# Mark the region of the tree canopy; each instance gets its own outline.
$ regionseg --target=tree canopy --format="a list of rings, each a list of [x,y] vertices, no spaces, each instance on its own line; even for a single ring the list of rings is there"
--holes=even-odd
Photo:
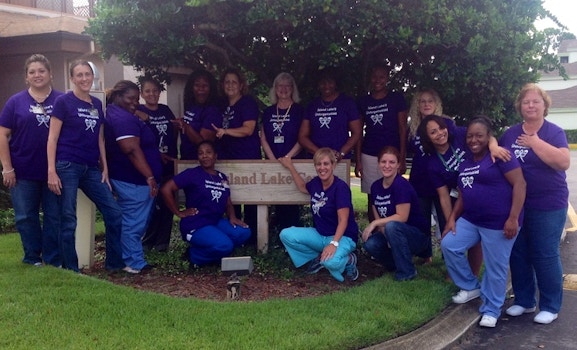
[[[169,77],[166,73],[170,67],[206,68],[216,74],[228,66],[241,67],[248,75],[255,94],[266,91],[277,74],[284,70],[294,75],[303,96],[315,95],[316,87],[314,76],[320,67],[340,67],[346,92],[357,95],[366,91],[366,76],[371,64],[384,63],[392,66],[391,89],[406,90],[408,99],[414,90],[421,87],[431,87],[441,93],[446,114],[467,117],[479,113],[487,114],[502,125],[512,122],[515,114],[512,108],[515,95],[524,83],[537,81],[539,70],[560,69],[559,62],[551,52],[558,46],[564,27],[542,7],[541,0],[229,0],[98,0],[97,16],[90,21],[87,31],[101,47],[105,58],[116,55],[125,63],[154,74],[169,82]],[[560,28],[537,31],[534,25],[535,19],[551,17]]]

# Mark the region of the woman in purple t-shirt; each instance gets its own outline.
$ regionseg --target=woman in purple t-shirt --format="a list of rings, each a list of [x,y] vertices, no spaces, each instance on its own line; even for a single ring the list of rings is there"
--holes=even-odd
[[[527,185],[527,196],[524,207],[525,211],[523,226],[513,248],[510,261],[513,290],[515,294],[515,304],[507,309],[506,313],[511,316],[518,316],[524,313],[533,313],[536,309],[536,286],[539,291],[539,312],[533,320],[538,323],[548,324],[556,320],[562,304],[563,288],[562,268],[560,256],[560,240],[565,224],[568,205],[568,190],[565,171],[570,167],[570,156],[567,140],[563,129],[545,119],[551,106],[551,99],[545,91],[535,84],[526,84],[517,97],[515,105],[517,111],[523,117],[523,123],[512,126],[505,132],[500,141],[503,146],[511,149],[521,165]]]
[[[222,118],[217,106],[217,85],[216,80],[210,72],[202,69],[199,69],[190,74],[186,83],[183,94],[184,116],[175,120],[175,123],[181,132],[180,158],[186,160],[197,159],[197,145],[204,140],[209,140],[214,142],[216,138],[216,132],[211,124],[220,125]]]
[[[199,166],[185,170],[166,183],[161,190],[165,202],[172,213],[180,218],[180,229],[183,240],[189,243],[187,255],[191,264],[199,266],[220,262],[222,258],[230,255],[235,247],[242,245],[251,235],[250,230],[246,224],[236,217],[230,197],[230,189],[226,175],[216,170],[215,166],[217,155],[213,143],[209,141],[202,141],[198,147],[198,154]],[[175,196],[179,189],[183,189],[186,200],[185,209],[181,210],[175,200]],[[228,220],[222,217],[226,213]]]
[[[137,274],[150,268],[145,259],[142,242],[150,216],[154,201],[158,193],[158,185],[162,172],[162,163],[156,137],[150,128],[134,114],[139,105],[139,88],[134,82],[123,80],[116,83],[112,89],[107,92],[106,130],[105,128],[107,156],[111,181],[118,203],[122,210],[122,256],[126,265],[124,271],[131,274]]]
[[[145,100],[145,104],[139,106],[135,114],[146,123],[156,137],[156,143],[162,159],[162,174],[160,180],[160,187],[174,176],[174,162],[178,157],[177,142],[178,134],[175,125],[175,116],[171,110],[167,105],[158,103],[163,86],[158,81],[149,76],[146,76],[140,79],[141,93],[141,97]],[[173,219],[173,214],[166,206],[161,197],[157,196],[146,232],[142,240],[143,247],[148,250],[154,249],[160,252],[166,252],[169,246],[172,229]]]
[[[298,142],[298,134],[303,115],[303,107],[298,103],[300,100],[299,91],[293,77],[288,73],[283,72],[278,75],[273,82],[273,86],[270,91],[269,96],[272,105],[264,110],[262,116],[262,126],[260,134],[261,145],[267,159],[275,160],[282,157],[297,158],[301,158],[302,148]],[[291,226],[300,226],[300,205],[275,205],[275,215],[278,226],[281,230]]]
[[[348,279],[354,281],[360,276],[356,266],[357,258],[355,252],[358,235],[358,227],[354,217],[351,192],[347,183],[337,177],[333,173],[337,163],[337,159],[333,149],[325,147],[318,149],[314,156],[313,160],[317,176],[307,183],[298,173],[289,157],[278,158],[281,164],[289,170],[295,184],[299,191],[311,195],[311,208],[314,227],[290,227],[281,231],[280,238],[295,266],[300,267],[309,262],[307,273],[313,274],[325,267],[332,276],[340,282],[344,281],[343,271]]]
[[[465,303],[481,295],[482,303],[478,311],[483,315],[478,325],[484,327],[495,327],[505,299],[510,254],[522,221],[522,212],[526,186],[520,166],[516,158],[506,162],[499,160],[493,162],[489,149],[489,141],[492,135],[490,119],[484,116],[477,116],[470,121],[466,133],[466,141],[469,151],[458,169],[458,196],[447,223],[447,233],[441,242],[441,247],[450,277],[461,290],[452,298],[454,303]],[[466,251],[480,243],[482,246],[485,269],[481,283],[467,262]]]
[[[13,95],[6,103],[0,115],[0,160],[2,164],[2,174],[3,184],[9,189],[15,214],[15,224],[21,238],[24,252],[23,263],[40,266],[44,263],[56,266],[62,265],[58,247],[58,223],[54,220],[57,215],[57,198],[48,188],[46,179],[47,171],[46,142],[48,135],[50,118],[56,97],[61,96],[61,92],[52,89],[51,65],[46,57],[40,54],[34,54],[25,61],[25,78],[28,89]],[[42,225],[39,214],[41,206],[44,213]]]
[[[382,174],[382,178],[375,181],[371,186],[370,205],[373,215],[378,219],[372,220],[362,233],[365,249],[377,261],[384,266],[386,270],[395,271],[395,277],[397,281],[411,280],[418,274],[411,259],[415,255],[421,255],[430,249],[430,228],[419,206],[417,194],[408,181],[399,174],[399,169],[401,165],[401,157],[399,151],[391,146],[387,146],[378,153],[378,165]]]
[[[72,91],[58,97],[55,103],[51,119],[47,144],[48,174],[48,186],[52,192],[59,196],[59,208],[60,232],[59,241],[63,268],[79,272],[78,259],[75,247],[75,232],[77,224],[76,207],[78,189],[81,189],[88,198],[93,201],[102,215],[106,228],[106,253],[105,268],[110,271],[116,271],[125,267],[122,257],[120,242],[122,212],[113,196],[109,180],[103,130],[101,126],[104,120],[101,101],[90,95],[94,74],[89,61],[77,60],[70,65],[70,80],[74,86]]]

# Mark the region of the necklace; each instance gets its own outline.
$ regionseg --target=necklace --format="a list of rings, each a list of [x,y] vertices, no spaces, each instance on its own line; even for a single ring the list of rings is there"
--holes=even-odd
[[[282,134],[282,129],[284,125],[288,118],[290,110],[292,106],[292,103],[289,105],[282,119],[278,118],[280,117],[279,107],[277,102],[276,109],[276,114],[278,122],[278,126],[274,128],[277,132],[278,130],[279,135]]]
[[[52,90],[52,89],[50,86],[48,92],[45,96],[38,95],[34,93],[33,94],[32,88],[29,88],[28,91],[32,98],[39,104],[43,103],[49,96],[51,94]]]

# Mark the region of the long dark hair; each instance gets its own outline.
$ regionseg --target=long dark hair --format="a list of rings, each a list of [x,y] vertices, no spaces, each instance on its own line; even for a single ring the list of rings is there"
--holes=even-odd
[[[418,135],[420,136],[420,140],[424,151],[429,154],[432,154],[436,152],[434,145],[430,139],[427,130],[427,124],[431,121],[436,122],[439,126],[441,130],[447,129],[447,124],[445,118],[437,115],[429,115],[423,119],[419,125],[418,130]],[[448,131],[448,143],[451,144],[453,140],[454,136]]]
[[[183,95],[183,105],[185,109],[195,105],[199,105],[195,98],[193,88],[194,84],[197,80],[201,78],[207,80],[209,87],[209,95],[205,105],[215,105],[217,101],[218,92],[216,79],[211,73],[203,69],[198,69],[190,74],[185,85]]]

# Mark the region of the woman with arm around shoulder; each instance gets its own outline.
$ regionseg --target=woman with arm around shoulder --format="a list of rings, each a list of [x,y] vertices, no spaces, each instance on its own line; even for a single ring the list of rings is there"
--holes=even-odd
[[[247,225],[236,217],[230,197],[230,189],[226,175],[215,169],[217,154],[213,143],[209,141],[202,141],[198,147],[198,156],[199,166],[185,170],[166,183],[161,190],[162,195],[169,209],[180,218],[180,229],[183,240],[189,243],[188,258],[191,264],[199,266],[220,262],[222,258],[230,255],[235,247],[242,245],[250,236],[251,232]],[[181,210],[175,198],[179,189],[183,189],[186,200],[185,209]],[[223,218],[223,214],[227,214],[228,220]]]
[[[0,160],[2,164],[2,182],[10,191],[12,204],[14,209],[16,227],[20,235],[24,252],[23,263],[40,266],[44,263],[60,267],[61,261],[58,246],[58,222],[54,220],[58,215],[57,199],[47,186],[47,171],[46,142],[48,137],[50,116],[53,110],[55,99],[63,93],[52,89],[51,65],[47,58],[40,54],[33,54],[25,61],[24,76],[28,89],[13,95],[6,103],[0,115]],[[42,224],[40,218],[40,206],[44,213]]]
[[[512,284],[515,295],[514,305],[507,309],[506,313],[511,316],[518,316],[524,313],[530,313],[536,311],[536,286],[539,290],[539,312],[534,319],[535,323],[548,324],[556,319],[561,308],[563,293],[563,281],[560,254],[560,240],[565,224],[568,205],[568,190],[565,171],[570,167],[570,155],[566,135],[561,128],[545,119],[551,106],[551,100],[547,93],[536,84],[527,84],[520,90],[515,103],[516,110],[523,117],[523,122],[509,128],[501,138],[500,144],[510,149],[519,162],[527,184],[527,193],[524,207],[525,213],[523,224],[513,248],[510,261]]]
[[[303,109],[298,103],[300,99],[298,89],[293,77],[288,73],[283,72],[277,75],[269,94],[269,99],[273,104],[264,110],[262,116],[262,126],[260,134],[261,145],[265,154],[267,159],[278,159],[283,157],[296,158],[300,158],[302,148],[298,142],[298,133],[302,121]],[[278,225],[282,229],[292,226],[300,226],[300,205],[275,205],[275,214]]]
[[[158,185],[162,171],[162,163],[156,137],[150,128],[134,114],[139,104],[139,88],[134,82],[122,80],[115,84],[113,88],[107,92],[107,116],[105,133],[110,176],[112,185],[117,197],[118,204],[122,210],[122,256],[126,267],[124,271],[131,274],[136,274],[150,268],[145,259],[142,242],[150,216],[154,201],[158,193]]]
[[[428,249],[430,240],[429,227],[419,205],[417,194],[408,181],[399,174],[400,160],[400,153],[395,147],[388,146],[381,150],[378,156],[378,164],[383,177],[372,184],[371,189],[371,198],[370,205],[376,218],[363,230],[362,237],[365,249],[372,256],[389,271],[395,271],[395,280],[400,281],[410,280],[416,277],[417,272],[412,261],[412,256],[421,254]]]
[[[505,299],[510,254],[523,218],[522,212],[526,191],[526,184],[519,164],[516,158],[506,162],[499,160],[493,163],[489,149],[489,140],[492,135],[490,118],[484,116],[477,116],[470,120],[467,130],[466,141],[469,151],[459,166],[458,185],[459,195],[448,219],[447,228],[450,232],[441,240],[441,247],[449,275],[460,290],[453,298],[454,303],[465,303],[481,295],[482,303],[478,311],[483,315],[479,324],[483,327],[495,327]],[[467,262],[465,252],[480,242],[483,250],[485,269],[481,283]]]
[[[358,227],[354,219],[351,190],[345,182],[334,175],[337,159],[332,149],[326,147],[318,149],[314,156],[313,160],[317,176],[306,183],[298,173],[289,157],[278,158],[281,164],[289,170],[297,188],[301,192],[311,196],[311,208],[314,227],[290,227],[281,231],[280,238],[296,267],[300,267],[309,262],[307,273],[311,274],[316,273],[325,267],[333,277],[340,282],[344,281],[343,271],[351,282],[357,279],[359,274],[356,264],[357,258],[354,252],[358,235]]]
[[[78,259],[75,247],[75,232],[77,223],[76,210],[77,193],[80,188],[102,213],[106,229],[106,253],[105,268],[110,271],[116,271],[125,267],[122,258],[120,239],[121,233],[121,210],[114,198],[108,176],[108,169],[102,124],[104,120],[101,101],[89,94],[95,76],[88,61],[76,60],[70,65],[70,80],[74,86],[73,90],[61,96],[56,100],[52,114],[47,145],[48,173],[48,188],[59,197],[59,206],[60,234],[59,238],[62,261],[62,267],[79,272]]]

